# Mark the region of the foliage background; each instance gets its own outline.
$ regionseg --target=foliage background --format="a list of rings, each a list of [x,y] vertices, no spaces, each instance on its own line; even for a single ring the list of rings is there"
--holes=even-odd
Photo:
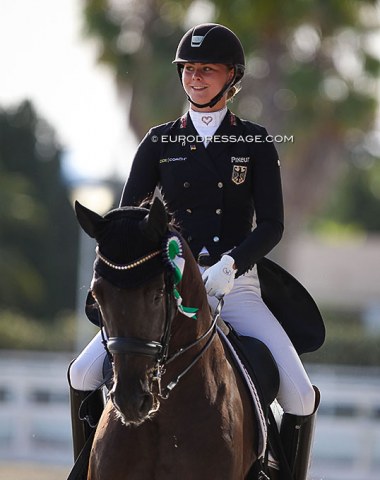
[[[77,243],[77,228],[69,201],[68,190],[61,175],[60,162],[62,147],[56,143],[54,131],[44,120],[38,117],[34,107],[26,100],[14,110],[0,110],[0,253],[0,306],[2,311],[10,309],[46,323],[59,312],[72,309],[75,301],[75,286]]]
[[[369,48],[370,38],[379,26],[375,13],[376,1],[303,0],[281,3],[275,0],[203,1],[145,0],[129,0],[125,2],[102,0],[87,0],[85,11],[88,34],[99,41],[99,61],[113,69],[117,87],[122,97],[126,92],[133,97],[130,113],[131,126],[140,139],[152,125],[178,117],[184,109],[183,94],[171,61],[179,40],[187,28],[200,21],[213,21],[222,23],[238,33],[244,46],[247,60],[247,72],[243,81],[243,88],[233,105],[233,110],[244,118],[266,125],[272,134],[294,135],[295,142],[278,145],[283,164],[283,179],[286,210],[287,236],[296,234],[308,216],[321,211],[327,198],[349,162],[359,165],[363,158],[378,158],[380,150],[378,138],[373,131],[377,105],[379,60]]]
[[[191,25],[205,21],[221,22],[237,32],[246,49],[247,69],[242,90],[230,108],[240,116],[267,126],[271,134],[293,135],[295,142],[277,145],[282,159],[287,231],[278,254],[286,265],[286,251],[294,236],[306,228],[316,234],[337,232],[341,229],[374,234],[379,233],[380,181],[380,140],[377,125],[379,59],[371,46],[371,38],[378,28],[378,6],[375,0],[295,0],[289,3],[270,0],[209,1],[141,0],[85,0],[83,4],[83,30],[98,43],[99,61],[114,72],[115,84],[121,102],[127,105],[131,97],[130,124],[139,139],[153,125],[177,118],[186,107],[181,86],[171,61],[180,38]],[[53,127],[41,118],[33,105],[26,101],[13,110],[0,110],[0,268],[0,324],[6,333],[0,341],[0,347],[66,349],[73,345],[75,299],[77,294],[77,228],[69,200],[70,189],[62,175],[61,165],[64,146],[57,144]],[[380,352],[373,339],[367,338],[358,312],[330,311],[322,305],[328,325],[328,344],[309,360],[349,363],[379,363]],[[121,190],[121,179],[111,179]]]

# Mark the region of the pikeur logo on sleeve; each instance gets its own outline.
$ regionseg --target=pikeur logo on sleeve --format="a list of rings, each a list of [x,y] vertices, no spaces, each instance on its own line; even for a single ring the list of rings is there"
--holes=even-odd
[[[238,156],[231,156],[231,163],[238,164],[242,164],[249,163],[250,159],[250,156],[246,156],[246,157],[241,156],[237,157]]]

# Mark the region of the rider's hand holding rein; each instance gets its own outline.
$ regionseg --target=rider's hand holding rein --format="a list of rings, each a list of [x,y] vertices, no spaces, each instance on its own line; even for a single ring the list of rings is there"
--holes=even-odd
[[[205,284],[205,288],[208,295],[220,298],[228,293],[232,290],[237,269],[235,268],[235,261],[230,255],[223,255],[221,259],[215,264],[203,272],[202,278]]]

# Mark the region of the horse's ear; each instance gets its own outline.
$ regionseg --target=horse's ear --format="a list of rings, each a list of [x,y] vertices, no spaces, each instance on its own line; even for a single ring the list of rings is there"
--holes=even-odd
[[[161,200],[156,197],[151,207],[149,212],[140,222],[140,228],[143,234],[148,238],[154,241],[160,241],[167,231],[168,225],[168,218],[166,210],[164,205]]]
[[[109,222],[100,215],[87,208],[82,205],[77,201],[75,201],[75,210],[78,221],[83,230],[91,237],[96,239],[103,230],[104,226]]]

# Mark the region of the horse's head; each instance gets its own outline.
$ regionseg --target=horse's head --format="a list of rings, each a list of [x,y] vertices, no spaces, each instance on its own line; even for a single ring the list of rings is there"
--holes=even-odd
[[[114,386],[111,392],[111,398],[116,408],[120,412],[125,423],[140,423],[159,407],[152,392],[153,372],[165,353],[165,345],[169,340],[171,322],[175,314],[173,291],[173,269],[168,268],[163,257],[163,244],[169,233],[167,214],[162,203],[156,199],[150,210],[134,207],[125,207],[113,210],[103,217],[76,202],[76,211],[79,222],[84,231],[97,241],[97,257],[95,261],[91,291],[100,309],[108,339],[108,347],[113,356],[114,378]]]
[[[77,203],[76,211],[79,222],[86,233],[97,240],[97,256],[94,266],[94,274],[91,288],[92,294],[98,305],[108,338],[108,348],[113,356],[114,386],[111,391],[111,398],[125,423],[141,423],[160,406],[156,396],[166,398],[173,382],[167,383],[164,392],[160,388],[160,378],[176,353],[169,358],[169,339],[172,351],[187,344],[204,331],[204,324],[209,325],[210,316],[206,294],[197,264],[185,242],[169,225],[165,208],[159,200],[155,200],[150,210],[133,207],[125,207],[113,210],[103,217]],[[190,345],[197,348],[199,342],[209,337],[211,330]],[[173,322],[177,310],[181,313],[179,322]],[[195,312],[199,307],[199,321],[194,322]],[[184,295],[184,303],[189,307],[183,306],[180,293]],[[180,348],[180,353],[188,350]]]

